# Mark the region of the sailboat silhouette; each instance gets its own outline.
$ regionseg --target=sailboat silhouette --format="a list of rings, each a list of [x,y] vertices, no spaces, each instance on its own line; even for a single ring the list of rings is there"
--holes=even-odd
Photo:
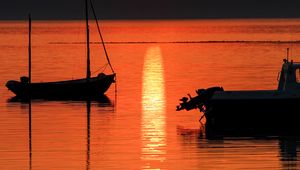
[[[85,15],[86,23],[86,27],[87,63],[86,78],[79,79],[73,80],[69,80],[52,82],[48,82],[32,83],[31,80],[31,18],[29,13],[29,43],[28,47],[29,59],[29,67],[28,69],[29,73],[28,77],[22,76],[19,81],[14,80],[10,80],[6,83],[6,87],[14,93],[17,97],[26,99],[31,98],[47,98],[62,99],[66,98],[69,99],[76,98],[81,98],[86,99],[86,98],[102,96],[108,90],[112,83],[114,83],[116,74],[113,69],[109,59],[107,53],[98,22],[93,5],[91,0],[89,1],[97,24],[98,32],[100,36],[105,53],[107,60],[112,72],[112,74],[107,75],[103,73],[97,74],[99,75],[95,77],[91,77],[90,63],[89,30],[89,22],[88,18],[89,10],[88,0],[85,0],[85,5],[86,17]]]

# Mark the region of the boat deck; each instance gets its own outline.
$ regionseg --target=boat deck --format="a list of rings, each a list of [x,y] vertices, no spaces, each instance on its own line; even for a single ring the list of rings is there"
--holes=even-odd
[[[212,100],[235,100],[240,99],[238,100],[249,99],[258,99],[256,100],[263,99],[275,99],[294,98],[300,98],[300,94],[291,92],[290,93],[278,91],[278,90],[252,90],[246,91],[221,91],[215,92],[212,98]]]

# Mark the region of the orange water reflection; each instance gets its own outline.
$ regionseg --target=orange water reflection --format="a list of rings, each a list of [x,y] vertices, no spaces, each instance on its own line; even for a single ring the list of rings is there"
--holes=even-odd
[[[196,110],[191,111],[176,112],[175,108],[180,98],[188,93],[195,95],[196,88],[206,88],[212,86],[223,86],[225,90],[273,89],[277,87],[276,77],[286,52],[285,48],[290,47],[294,61],[300,61],[300,43],[229,43],[225,41],[291,41],[300,39],[300,19],[293,20],[220,20],[160,21],[101,21],[104,37],[107,42],[124,42],[115,44],[108,43],[107,48],[112,63],[118,74],[118,92],[116,109],[100,107],[95,103],[91,103],[90,126],[90,142],[87,137],[87,111],[85,102],[74,102],[38,101],[32,103],[32,169],[192,169],[293,169],[299,169],[299,139],[261,140],[246,139],[238,140],[211,140],[201,139],[198,134],[200,113]],[[19,75],[27,75],[27,21],[0,22],[0,53],[4,55],[0,56],[0,94],[0,169],[29,169],[28,126],[28,104],[8,103],[5,101],[14,95],[3,85],[10,79],[19,79]],[[85,26],[83,21],[33,21],[32,71],[33,81],[54,81],[85,77]],[[99,44],[91,43],[91,66],[93,73],[106,63],[103,51]],[[91,22],[91,42],[99,41],[96,29]],[[216,41],[224,41],[224,43],[171,43],[179,42]],[[114,88],[110,88],[107,95],[114,102]],[[169,43],[131,43],[129,42],[169,42]]]
[[[159,167],[154,167],[155,161],[162,162],[167,158],[165,157],[166,151],[166,143],[165,120],[165,98],[163,69],[162,58],[160,48],[156,46],[157,47],[149,47],[146,53],[144,61],[143,77],[142,96],[142,116],[141,123],[142,145],[142,152],[141,159],[147,163],[142,167],[146,169],[151,168],[157,168]]]

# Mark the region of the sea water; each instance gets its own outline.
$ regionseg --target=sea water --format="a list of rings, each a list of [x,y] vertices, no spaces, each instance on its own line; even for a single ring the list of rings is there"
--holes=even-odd
[[[277,75],[281,68],[282,61],[286,56],[286,48],[290,49],[290,59],[300,62],[300,19],[250,19],[248,20],[169,20],[101,21],[100,26],[112,65],[117,74],[117,83],[112,85],[106,94],[109,102],[103,103],[95,101],[55,101],[35,100],[31,102],[30,113],[28,103],[7,101],[15,95],[4,86],[6,82],[28,74],[28,21],[0,21],[0,169],[190,169],[299,169],[298,154],[300,144],[298,137],[289,137],[267,136],[259,138],[249,137],[241,137],[217,139],[206,139],[202,132],[198,120],[201,115],[198,110],[176,112],[176,107],[179,103],[179,99],[189,93],[193,96],[196,89],[214,86],[221,86],[226,90],[277,89]],[[85,28],[84,21],[32,21],[32,82],[43,82],[73,79],[85,77],[86,61]],[[95,25],[92,20],[90,24],[91,36],[91,67],[93,75],[97,75],[101,70],[110,73]],[[259,115],[253,114],[253,120],[258,119]]]

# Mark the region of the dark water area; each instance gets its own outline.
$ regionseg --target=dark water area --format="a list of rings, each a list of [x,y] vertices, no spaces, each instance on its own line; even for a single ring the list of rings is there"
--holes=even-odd
[[[300,143],[299,137],[295,136],[226,137],[221,139],[208,139],[202,134],[198,119],[202,114],[196,110],[175,112],[180,98],[188,93],[195,96],[195,90],[212,86],[221,86],[226,90],[271,90],[277,88],[277,76],[286,53],[286,48],[290,48],[290,56],[296,61],[300,61],[300,19],[269,19],[267,20],[205,20],[105,21],[101,23],[103,33],[110,59],[117,73],[117,84],[112,86],[106,94],[108,100],[104,102],[92,101],[55,101],[33,100],[30,105],[25,102],[7,102],[14,95],[6,89],[5,84],[8,80],[14,79],[18,80],[21,75],[27,75],[27,21],[17,21],[0,22],[0,129],[0,169],[201,169],[299,169],[299,158],[298,154]],[[32,38],[32,82],[44,82],[80,78],[85,77],[85,26],[83,21],[33,21]],[[95,25],[91,25],[91,68],[94,75],[106,63]],[[259,118],[253,115],[253,119]]]

